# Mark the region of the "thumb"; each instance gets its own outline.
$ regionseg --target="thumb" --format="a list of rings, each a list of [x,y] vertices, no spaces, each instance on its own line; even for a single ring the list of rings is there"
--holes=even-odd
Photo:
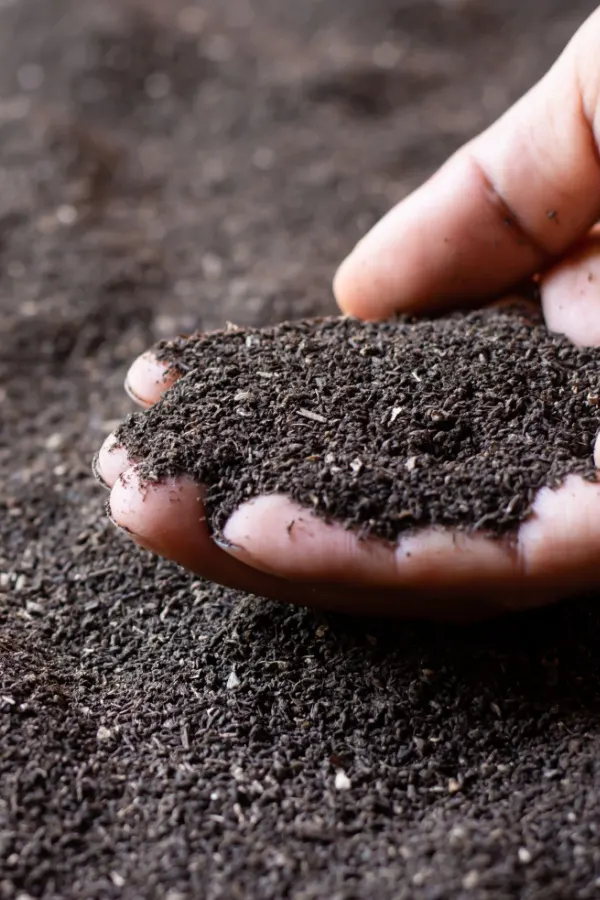
[[[600,155],[598,147],[600,75],[600,9],[584,24],[553,67],[535,87],[490,128],[459,150],[427,183],[388,213],[358,245],[342,264],[335,277],[334,292],[343,311],[363,318],[380,319],[399,311],[425,311],[463,302],[468,298],[496,295],[545,267],[582,236],[600,216]]]

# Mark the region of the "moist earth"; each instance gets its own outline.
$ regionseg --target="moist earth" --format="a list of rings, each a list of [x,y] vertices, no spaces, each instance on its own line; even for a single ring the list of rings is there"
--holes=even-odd
[[[530,514],[537,490],[558,487],[569,473],[595,479],[593,445],[600,423],[600,350],[579,348],[518,313],[493,310],[434,319],[363,324],[350,318],[284,324],[261,330],[242,329],[159,344],[156,355],[183,376],[151,410],[130,417],[116,435],[132,459],[141,460],[141,473],[145,480],[188,473],[205,485],[208,522],[218,531],[238,505],[260,494],[284,493],[328,520],[390,541],[418,526],[448,526],[499,535],[513,529]]]
[[[130,360],[161,338],[224,327],[227,320],[252,327],[335,312],[329,285],[339,260],[373,221],[533,83],[596,4],[593,0],[505,0],[501,3],[374,0],[153,2],[154,18],[115,0],[4,0],[0,5],[0,705],[0,898],[273,900],[447,900],[585,900],[599,893],[598,798],[600,791],[600,617],[597,594],[504,623],[465,629],[324,617],[220,589],[138,550],[105,520],[102,493],[89,475],[89,461],[103,440],[133,408],[121,389]]]

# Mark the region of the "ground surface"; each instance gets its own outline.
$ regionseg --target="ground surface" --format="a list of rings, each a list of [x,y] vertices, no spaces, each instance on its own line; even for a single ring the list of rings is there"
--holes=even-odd
[[[0,898],[292,898],[296,900],[370,898],[592,898],[600,891],[598,832],[600,733],[600,618],[593,597],[506,624],[463,631],[322,618],[216,589],[134,550],[104,519],[101,493],[88,474],[91,453],[129,407],[120,390],[128,360],[156,337],[231,320],[254,324],[332,310],[328,285],[337,261],[374,219],[537,77],[594,3],[558,0],[436,3],[425,0],[326,0],[286,4],[268,0],[213,0],[180,15],[178,32],[158,0],[155,24],[88,0],[4,0],[0,5],[0,444]]]

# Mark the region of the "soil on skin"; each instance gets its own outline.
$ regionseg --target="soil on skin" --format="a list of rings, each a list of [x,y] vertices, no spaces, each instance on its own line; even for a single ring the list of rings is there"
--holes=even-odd
[[[329,285],[339,260],[376,218],[533,83],[596,4],[593,0],[436,3],[431,0],[205,1],[201,5],[151,0],[160,20],[126,13],[125,0],[4,0],[0,5],[0,892],[1,900],[321,900],[565,900],[597,897],[600,776],[600,614],[597,595],[492,626],[465,630],[352,621],[284,607],[214,587],[137,549],[105,520],[102,493],[89,475],[89,460],[132,406],[121,388],[131,358],[163,337],[223,327],[227,319],[248,327],[335,312]]]
[[[392,540],[417,526],[442,525],[499,535],[516,528],[529,514],[538,489],[559,486],[569,473],[595,479],[593,445],[600,423],[600,350],[580,349],[515,312],[491,310],[424,321],[401,321],[367,325],[350,319],[317,320],[182,339],[158,346],[158,357],[178,369],[182,377],[154,408],[130,417],[117,434],[132,459],[141,460],[143,477],[153,479],[187,473],[205,485],[209,524],[219,531],[237,506],[258,495],[282,492],[329,521],[337,520],[365,535]]]

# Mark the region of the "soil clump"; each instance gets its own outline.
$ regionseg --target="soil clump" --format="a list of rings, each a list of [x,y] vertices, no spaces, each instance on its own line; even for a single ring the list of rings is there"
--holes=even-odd
[[[218,531],[238,504],[258,495],[282,492],[323,517],[391,541],[417,526],[442,525],[499,534],[515,529],[530,512],[535,496],[543,486],[556,487],[572,472],[594,480],[593,443],[600,424],[599,349],[578,348],[518,311],[493,309],[433,319],[364,324],[352,319],[307,320],[260,329],[240,329],[160,343],[157,354],[183,375],[153,409],[130,416],[119,432],[120,441],[142,464],[142,475],[149,480],[188,472],[207,487],[207,512],[212,528]]]

